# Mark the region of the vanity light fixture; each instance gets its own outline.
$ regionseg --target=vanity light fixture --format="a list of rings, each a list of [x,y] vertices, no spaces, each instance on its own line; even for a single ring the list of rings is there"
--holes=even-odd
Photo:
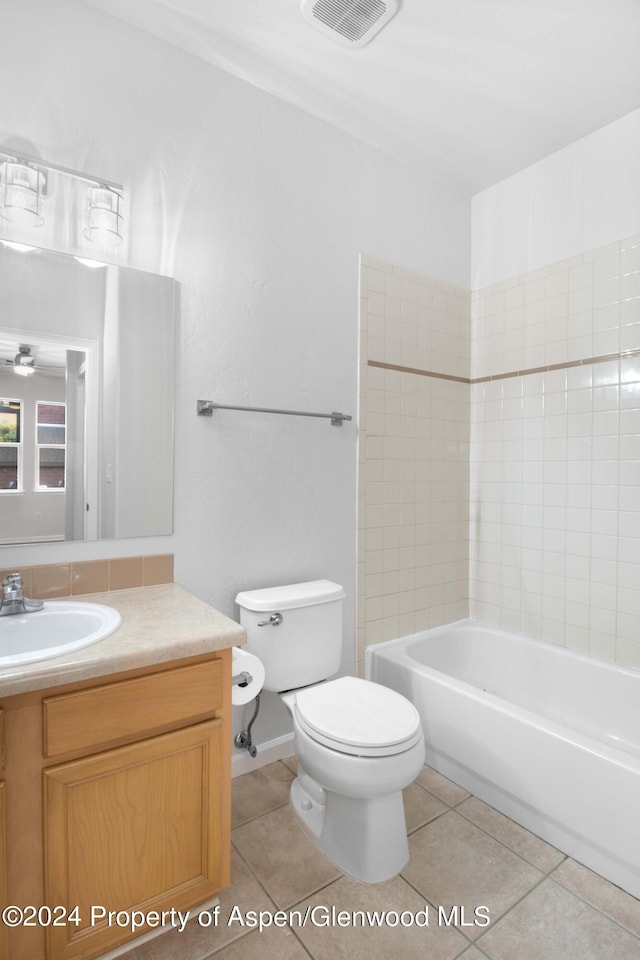
[[[123,195],[122,185],[33,157],[8,153],[0,148],[0,217],[12,222],[19,226],[41,226],[45,220],[43,208],[45,198],[52,192],[56,177],[50,177],[50,172],[67,178],[86,186],[82,215],[82,233],[87,239],[104,247],[119,244],[123,238],[122,226],[124,221],[122,213]]]
[[[47,193],[47,177],[46,172],[23,159],[16,158],[0,161],[0,215],[5,219],[21,227],[36,227],[44,224],[43,206]]]
[[[98,242],[104,245],[116,245],[122,241],[121,226],[123,218],[121,212],[122,195],[115,189],[109,186],[91,186],[86,190],[85,207],[85,222],[83,232],[84,236],[93,242]]]
[[[24,376],[29,376],[35,372],[34,367],[35,362],[34,357],[31,356],[31,349],[29,346],[19,345],[19,350],[14,359],[14,372],[19,375]]]

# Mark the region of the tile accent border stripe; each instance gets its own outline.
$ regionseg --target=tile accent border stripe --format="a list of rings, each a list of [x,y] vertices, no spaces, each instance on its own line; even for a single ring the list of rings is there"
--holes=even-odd
[[[371,360],[367,361],[368,366],[372,367],[462,383],[470,385],[560,370],[601,363],[628,359],[640,356],[640,348],[588,358],[569,361],[495,374],[474,378],[470,378],[378,361]]]
[[[459,376],[424,370],[417,368],[371,360],[367,360],[368,366],[388,370],[407,373],[415,375],[447,380],[468,384],[474,382],[467,378]]]

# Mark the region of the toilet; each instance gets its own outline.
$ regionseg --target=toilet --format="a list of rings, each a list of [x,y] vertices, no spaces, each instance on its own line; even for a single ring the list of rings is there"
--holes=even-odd
[[[341,667],[344,588],[326,579],[281,586],[242,592],[235,598],[240,610],[240,621],[247,634],[246,650],[260,658],[265,668],[264,689],[278,693],[292,715],[298,768],[291,790],[291,802],[305,830],[323,852],[345,873],[368,884],[384,881],[398,873],[409,859],[402,793],[422,769],[426,755],[419,713],[407,699],[387,687],[351,676],[330,679]]]

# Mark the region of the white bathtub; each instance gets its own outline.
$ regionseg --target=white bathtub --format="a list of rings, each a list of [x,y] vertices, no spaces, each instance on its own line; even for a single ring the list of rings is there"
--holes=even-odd
[[[559,646],[514,635],[467,620],[367,648],[367,677],[407,696],[421,712],[429,765],[558,848],[636,896],[640,898],[640,672],[567,651]]]

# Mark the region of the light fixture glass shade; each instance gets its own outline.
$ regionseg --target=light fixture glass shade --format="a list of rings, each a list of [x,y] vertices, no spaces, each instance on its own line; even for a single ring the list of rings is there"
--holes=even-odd
[[[47,177],[45,173],[36,167],[21,161],[6,160],[0,163],[0,216],[18,226],[29,227],[40,226],[45,222],[42,210],[46,192]]]
[[[105,186],[94,186],[87,189],[83,233],[86,238],[99,244],[111,246],[119,244],[122,240],[121,228],[123,220],[121,211],[122,197],[117,191]]]

